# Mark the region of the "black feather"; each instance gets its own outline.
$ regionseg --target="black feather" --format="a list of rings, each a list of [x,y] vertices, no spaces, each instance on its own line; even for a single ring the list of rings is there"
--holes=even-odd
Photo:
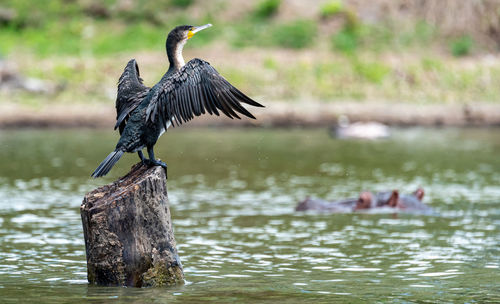
[[[231,90],[232,93],[241,100],[241,102],[257,107],[264,107],[264,106],[256,102],[247,96],[235,87],[232,87]]]
[[[160,122],[173,121],[178,125],[189,121],[195,117],[206,113],[219,116],[219,111],[231,118],[240,118],[239,113],[251,118],[256,118],[241,104],[244,103],[254,106],[263,107],[242,93],[225,79],[208,63],[199,59],[193,59],[178,71],[163,80],[161,98],[155,98],[156,100],[151,102],[148,107],[148,113],[152,113],[153,116],[158,115],[162,116]]]
[[[232,116],[238,118],[236,119],[240,119],[240,118],[233,109],[233,108],[230,101],[228,100],[226,94],[225,96],[224,91],[220,90],[218,93],[218,95],[221,101],[221,104]]]
[[[199,88],[197,88],[191,87],[191,91],[192,105],[192,112],[195,116],[199,116],[201,115],[201,111],[200,107],[201,101],[199,98],[198,92],[197,92]]]
[[[215,115],[219,116],[219,114],[211,93],[210,94],[209,90],[204,82],[202,85],[204,93],[207,99],[207,104],[211,110]],[[212,114],[210,111],[208,112],[211,114]]]
[[[127,64],[118,82],[118,87],[116,103],[117,119],[114,129],[120,128],[120,134],[121,134],[130,115],[140,103],[147,95],[150,90],[150,88],[143,85],[142,80],[139,76],[139,69],[135,60],[131,59]]]
[[[114,165],[121,157],[124,153],[125,152],[120,150],[116,151],[111,152],[101,163],[92,174],[91,176],[94,178],[102,177],[108,173]]]
[[[241,105],[239,101],[228,91],[224,93],[224,94],[226,98],[232,106],[234,110],[248,117],[255,119],[255,117],[248,111],[243,107]]]

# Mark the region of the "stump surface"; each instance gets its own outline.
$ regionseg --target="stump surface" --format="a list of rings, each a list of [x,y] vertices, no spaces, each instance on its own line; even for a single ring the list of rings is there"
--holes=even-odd
[[[100,187],[86,195],[81,206],[81,213],[86,249],[88,276],[89,283],[110,286],[131,286],[135,287],[150,286],[166,286],[184,282],[184,276],[181,263],[177,251],[172,227],[166,187],[166,177],[164,169],[158,166],[150,168],[137,163],[128,174],[111,184]]]

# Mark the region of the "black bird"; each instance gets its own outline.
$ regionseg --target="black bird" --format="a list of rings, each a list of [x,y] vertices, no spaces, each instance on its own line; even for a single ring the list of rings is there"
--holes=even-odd
[[[166,169],[167,165],[155,158],[153,148],[160,136],[173,124],[179,125],[203,114],[219,115],[220,112],[231,118],[240,118],[236,112],[254,119],[256,118],[240,104],[243,103],[258,107],[263,107],[233,86],[224,78],[207,62],[197,58],[191,60],[185,65],[182,55],[183,45],[196,33],[211,26],[211,23],[197,27],[186,25],[176,27],[168,35],[166,42],[166,50],[170,66],[168,70],[157,84],[150,88],[145,86],[139,74],[138,65],[134,59],[130,60],[124,70],[118,82],[118,91],[116,103],[117,117],[115,128],[119,128],[121,136],[114,151],[107,156],[92,174],[94,178],[105,176],[125,152],[137,152],[142,162],[149,165],[159,165]],[[147,149],[149,159],[145,158],[142,152],[143,147]]]

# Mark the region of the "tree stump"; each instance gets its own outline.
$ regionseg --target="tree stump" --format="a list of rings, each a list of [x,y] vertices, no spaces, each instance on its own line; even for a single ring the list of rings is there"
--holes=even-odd
[[[128,174],[111,184],[103,186],[89,193],[85,197],[81,206],[81,215],[85,240],[88,276],[89,283],[108,286],[131,286],[135,287],[156,286],[168,286],[184,282],[184,276],[182,266],[177,251],[172,227],[166,187],[166,177],[165,170],[158,166],[149,168],[139,163],[134,166]]]

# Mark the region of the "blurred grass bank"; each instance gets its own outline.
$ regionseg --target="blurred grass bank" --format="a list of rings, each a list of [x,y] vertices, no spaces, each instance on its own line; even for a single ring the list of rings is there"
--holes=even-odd
[[[168,68],[164,48],[165,36],[174,25],[213,23],[213,27],[190,40],[184,52],[185,60],[198,56],[208,61],[233,84],[266,105],[266,109],[259,112],[258,124],[271,125],[313,125],[334,123],[338,115],[344,114],[355,120],[377,120],[393,124],[456,125],[500,125],[500,5],[499,1],[405,0],[328,0],[308,1],[290,0],[230,1],[172,0],[150,1],[112,0],[101,1],[91,0],[4,0],[0,4],[0,126],[48,125],[73,126],[108,126],[112,124],[116,82],[129,58],[136,58],[146,84],[153,85]],[[225,120],[215,120],[202,118],[199,123],[230,123]]]

